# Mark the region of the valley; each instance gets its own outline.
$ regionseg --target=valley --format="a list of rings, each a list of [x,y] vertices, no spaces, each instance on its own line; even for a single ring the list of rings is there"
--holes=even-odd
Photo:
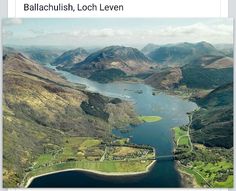
[[[82,48],[75,49],[63,52],[56,56],[56,51],[50,50],[56,58],[39,56],[27,49],[19,53],[15,50],[8,47],[5,51],[3,68],[4,82],[4,98],[3,102],[4,122],[4,187],[41,187],[40,181],[52,177],[58,177],[66,171],[78,170],[77,175],[88,181],[95,181],[98,185],[103,182],[106,186],[129,187],[136,186],[173,187],[233,187],[233,87],[232,83],[233,75],[233,61],[228,55],[205,42],[200,42],[195,44],[183,43],[176,45],[161,46],[153,45],[147,47],[143,53],[135,48],[119,46],[109,46],[91,53]],[[127,181],[115,184],[112,179],[102,180],[103,176],[118,176],[114,179],[127,175]],[[157,157],[173,156],[177,161],[156,162]],[[87,177],[80,171],[87,171],[92,173],[91,177]],[[139,183],[139,177],[146,173],[145,177]],[[68,186],[80,186],[72,183]]]

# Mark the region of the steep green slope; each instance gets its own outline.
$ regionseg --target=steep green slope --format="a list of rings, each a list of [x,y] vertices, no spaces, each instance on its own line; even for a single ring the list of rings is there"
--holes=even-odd
[[[233,81],[233,62],[232,58],[227,57],[223,56],[202,56],[204,57],[198,56],[200,57],[196,58],[191,62],[181,67],[173,67],[165,68],[156,72],[150,76],[145,79],[145,82],[153,87],[157,88],[164,89],[176,88],[180,86],[185,86],[191,89],[214,89],[222,85],[229,83]]]
[[[87,92],[82,89],[77,85],[69,83],[53,72],[47,70],[38,64],[20,54],[4,55],[3,74],[3,79],[4,83],[3,90],[3,183],[4,187],[18,187],[26,174],[33,163],[40,155],[54,152],[62,147],[63,141],[66,137],[74,136],[93,137],[98,137],[105,141],[110,139],[110,130],[114,127],[120,127],[121,125],[134,124],[139,122],[131,105],[127,102],[121,101],[117,102],[112,99],[100,95]],[[86,103],[96,111],[103,111],[106,115],[106,119],[93,112],[88,112],[82,105]]]
[[[189,64],[186,65],[181,68],[183,77],[181,81],[181,83],[187,85],[187,87],[192,88],[214,89],[218,87],[219,86],[232,82],[233,78],[233,61],[230,59],[226,59],[225,57],[219,56],[205,56],[203,57],[199,57]],[[224,59],[224,62],[222,62],[222,59]]]
[[[192,128],[191,137],[194,142],[201,143],[207,146],[216,147],[220,147],[231,148],[233,145],[233,83],[231,83],[220,87],[216,89],[203,98],[197,101],[201,109],[195,112],[193,116]]]

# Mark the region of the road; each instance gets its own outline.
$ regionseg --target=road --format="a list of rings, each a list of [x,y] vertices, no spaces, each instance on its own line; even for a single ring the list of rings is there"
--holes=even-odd
[[[189,149],[188,153],[191,153],[193,149],[193,147],[190,136],[190,128],[192,121],[192,115],[193,114],[189,115],[189,122],[187,126],[187,131],[186,135],[184,135],[180,136],[176,142],[176,146],[180,145],[179,144],[180,139],[187,136],[188,137],[190,146],[190,151]]]
[[[187,127],[187,134],[189,141],[190,146],[190,150],[189,153],[191,153],[193,149],[193,147],[192,142],[190,136],[190,127],[192,123],[192,114],[190,114],[189,117],[189,123]]]
[[[179,140],[181,137],[188,136],[190,146],[190,150],[186,153],[191,153],[193,150],[193,146],[190,135],[190,129],[192,122],[192,114],[190,114],[189,117],[189,124],[187,126],[187,134],[180,137],[179,138],[177,141],[177,147],[178,145]],[[213,187],[212,186],[199,172],[193,169],[190,169],[199,175],[205,182],[209,187]],[[188,168],[188,167],[181,164],[183,167]]]
[[[105,150],[103,156],[101,157],[100,162],[104,161],[107,151],[107,146],[105,146]]]

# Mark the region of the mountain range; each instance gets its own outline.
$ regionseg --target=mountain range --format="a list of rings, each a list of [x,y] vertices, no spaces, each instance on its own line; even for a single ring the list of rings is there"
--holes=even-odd
[[[197,58],[204,56],[225,56],[224,53],[215,48],[214,46],[209,43],[202,41],[204,42],[194,43],[187,43],[171,44],[159,46],[159,47],[154,49],[154,50],[147,54],[148,57],[159,64],[167,66],[182,66],[190,63]]]
[[[152,61],[149,59],[141,52],[137,49],[129,47],[117,46],[111,46],[97,51],[89,55],[85,60],[74,65],[69,71],[77,75],[101,82],[113,81],[118,79],[123,78],[127,75],[132,75],[147,71],[149,71],[153,65]]]
[[[31,59],[43,65],[46,64],[53,62],[57,57],[61,55],[64,51],[65,50],[51,47],[18,47],[14,48],[10,47],[3,47],[3,56],[4,54],[17,53],[21,53],[26,57]]]
[[[122,79],[128,80],[132,77],[136,77],[155,88],[160,89],[175,90],[184,85],[189,90],[201,91],[206,90],[211,93],[194,100],[200,108],[194,112],[190,133],[192,142],[202,144],[208,147],[214,147],[229,148],[233,147],[233,60],[226,50],[221,50],[206,42],[194,43],[184,43],[162,46],[148,45],[142,52],[135,48],[120,46],[109,46],[91,53],[81,48],[63,52],[57,49],[23,48],[22,52],[16,48],[4,47],[3,68],[3,141],[4,148],[3,155],[3,171],[4,187],[13,187],[18,186],[26,173],[25,169],[29,168],[33,161],[46,150],[54,150],[61,147],[64,138],[68,136],[98,137],[104,140],[109,139],[111,127],[119,127],[139,123],[135,111],[130,103],[116,98],[110,98],[99,94],[86,91],[84,86],[68,82],[52,70],[44,68],[43,64],[50,63],[58,68],[89,79],[104,83]]]

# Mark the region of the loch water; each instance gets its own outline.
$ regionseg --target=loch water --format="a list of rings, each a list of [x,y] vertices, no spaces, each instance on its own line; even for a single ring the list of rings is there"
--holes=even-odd
[[[132,142],[136,144],[145,144],[153,146],[156,150],[157,156],[162,156],[171,155],[173,150],[173,139],[172,128],[178,126],[187,124],[189,121],[187,113],[192,111],[197,108],[196,104],[187,100],[184,100],[176,96],[168,95],[164,93],[160,92],[153,95],[153,88],[142,83],[118,82],[103,84],[79,77],[70,73],[64,71],[56,70],[55,67],[47,65],[52,68],[65,77],[68,81],[86,85],[87,90],[103,94],[104,95],[112,97],[117,97],[133,102],[136,112],[140,115],[148,115],[161,116],[162,120],[157,122],[149,123],[143,123],[134,127],[130,127],[132,130],[126,133],[122,133],[118,130],[113,130],[113,133],[121,137],[130,137]],[[139,175],[125,176],[105,176],[83,171],[69,171],[52,174],[39,177],[33,180],[29,187],[109,187],[181,187],[181,178],[175,167],[175,161],[171,160],[165,160],[161,161],[157,161],[148,173]]]

